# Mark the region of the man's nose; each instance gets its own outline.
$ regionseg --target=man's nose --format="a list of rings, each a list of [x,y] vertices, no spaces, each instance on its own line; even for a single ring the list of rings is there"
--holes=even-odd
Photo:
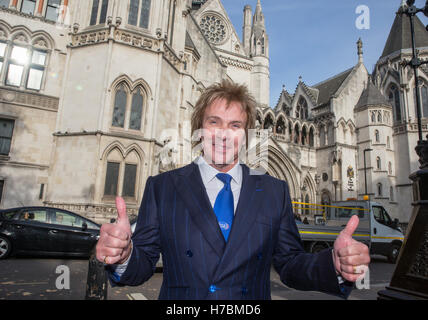
[[[216,140],[220,140],[222,141],[226,140],[231,137],[231,130],[227,128],[217,128],[215,131],[215,136]]]

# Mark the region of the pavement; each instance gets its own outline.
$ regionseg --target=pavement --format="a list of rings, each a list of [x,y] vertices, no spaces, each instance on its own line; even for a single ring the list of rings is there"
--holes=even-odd
[[[5,260],[0,260],[0,300],[85,300],[88,264],[88,259],[59,259],[32,257],[13,257]],[[390,282],[395,266],[387,262],[386,258],[379,256],[373,256],[369,271],[369,289],[354,289],[348,300],[376,300],[378,291],[383,290]],[[162,282],[162,273],[157,271],[149,281],[139,287],[108,287],[108,300],[157,300]],[[271,277],[271,294],[273,300],[340,300],[340,298],[317,292],[305,292],[292,289],[282,284],[277,273],[272,268]]]

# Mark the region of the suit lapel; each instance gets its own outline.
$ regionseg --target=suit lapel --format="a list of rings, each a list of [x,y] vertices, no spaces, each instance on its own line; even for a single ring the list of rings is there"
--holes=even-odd
[[[210,202],[199,171],[198,165],[193,162],[180,170],[178,175],[174,176],[173,182],[174,181],[177,192],[186,205],[192,219],[199,229],[207,241],[220,258],[221,256],[222,258],[226,243],[224,238],[218,225],[217,219]]]
[[[224,256],[224,260],[230,251],[231,254],[236,251],[240,245],[245,242],[259,212],[259,209],[263,202],[264,195],[263,188],[260,176],[255,174],[250,174],[251,172],[247,166],[243,164],[242,166],[243,170],[243,177],[240,195],[232,227],[226,247]]]

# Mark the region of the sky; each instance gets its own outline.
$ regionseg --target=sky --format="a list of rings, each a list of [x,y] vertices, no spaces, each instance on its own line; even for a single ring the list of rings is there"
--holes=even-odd
[[[261,0],[262,9],[265,16],[267,33],[269,37],[270,47],[270,104],[273,108],[278,100],[284,84],[289,93],[294,94],[300,76],[307,85],[314,85],[325,80],[350,68],[358,63],[357,42],[360,37],[363,42],[364,63],[370,74],[371,73],[384,48],[397,11],[402,0]],[[248,3],[255,10],[257,0],[221,0],[242,42],[243,8]],[[425,6],[425,0],[416,0],[415,6],[420,7]],[[428,20],[423,14],[419,12],[418,17],[426,25]],[[365,6],[363,11],[356,12],[360,6]]]

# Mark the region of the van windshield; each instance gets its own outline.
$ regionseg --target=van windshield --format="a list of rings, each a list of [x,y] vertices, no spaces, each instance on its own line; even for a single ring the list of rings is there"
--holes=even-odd
[[[376,221],[382,224],[387,225],[391,224],[392,222],[391,218],[390,217],[383,207],[377,206],[373,206],[373,215]]]

